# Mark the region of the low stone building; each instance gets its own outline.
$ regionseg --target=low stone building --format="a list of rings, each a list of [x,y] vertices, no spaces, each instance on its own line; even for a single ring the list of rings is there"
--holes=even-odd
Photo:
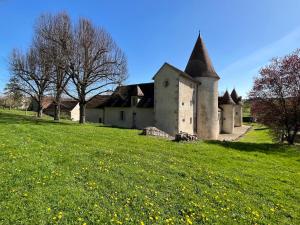
[[[235,126],[242,126],[242,101],[234,89],[230,95],[226,90],[224,96],[218,97],[218,82],[220,78],[215,71],[201,36],[199,35],[185,70],[183,71],[165,62],[153,78],[154,82],[121,86],[117,88],[111,96],[102,98],[106,100],[93,104],[92,108],[87,111],[87,120],[95,122],[98,121],[112,126],[141,129],[150,126],[156,127],[161,130],[173,136],[178,133],[183,132],[196,135],[202,139],[207,139],[216,140],[220,132],[227,133],[232,133]]]
[[[61,102],[60,109],[61,115],[62,117],[66,117],[72,120],[73,121],[79,121],[79,104],[77,101],[69,99],[65,100],[62,100]],[[50,116],[54,116],[55,105],[53,101],[52,101],[50,105],[46,108],[44,109],[44,113]]]

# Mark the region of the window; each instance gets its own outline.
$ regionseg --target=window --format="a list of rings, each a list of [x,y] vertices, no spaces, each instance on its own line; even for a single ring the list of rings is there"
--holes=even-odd
[[[166,79],[163,83],[164,88],[165,87],[168,87],[169,85],[169,80]]]
[[[238,115],[238,112],[236,112],[236,115]]]
[[[182,106],[184,106],[184,102],[182,102]]]
[[[125,120],[125,112],[124,111],[120,111],[120,120],[123,121]]]
[[[99,123],[102,123],[102,118],[100,116],[99,121]]]
[[[185,119],[182,119],[182,122],[185,122]]]
[[[192,117],[190,117],[190,124],[192,124]]]

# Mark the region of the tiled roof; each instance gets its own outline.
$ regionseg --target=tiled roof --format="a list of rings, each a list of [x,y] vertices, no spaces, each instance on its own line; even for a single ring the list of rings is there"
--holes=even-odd
[[[108,101],[111,96],[112,95],[97,95],[93,97],[87,104],[86,108],[91,108],[89,109],[96,108],[101,108],[106,101]]]
[[[70,111],[72,111],[78,103],[77,101],[73,100],[62,100],[61,103],[60,110],[65,112]],[[46,111],[51,111],[55,109],[55,105],[53,101],[52,102],[45,110]]]
[[[149,108],[154,107],[154,83],[143,83],[141,84],[137,84],[122,86],[118,87],[108,100],[103,106],[108,107],[131,107],[131,98],[132,96],[136,96],[140,97],[140,100],[136,106],[136,107],[143,108]]]

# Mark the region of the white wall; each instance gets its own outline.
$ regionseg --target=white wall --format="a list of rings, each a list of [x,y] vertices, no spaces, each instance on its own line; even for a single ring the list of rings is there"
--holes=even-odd
[[[190,80],[186,78],[181,76],[179,79],[179,102],[178,123],[178,130],[184,132],[191,134],[194,134],[195,123],[196,103],[196,84]]]
[[[104,110],[101,108],[89,108],[87,109],[86,110],[86,121],[95,123],[99,123],[99,119],[101,118],[103,124],[104,120]]]
[[[197,108],[197,137],[204,139],[209,139],[214,140],[218,138],[219,131],[218,108],[218,80],[214,78],[208,77],[198,77],[197,80],[201,81],[201,85],[198,85]]]
[[[137,114],[136,115],[136,122],[135,124],[137,129],[142,129],[148,126],[154,126],[154,109],[152,108],[146,108],[126,107],[105,107],[104,112],[104,123],[111,126],[121,127],[128,128],[132,128],[133,126],[133,113]],[[124,111],[124,120],[121,120],[120,115],[120,111]]]
[[[235,105],[234,109],[235,113],[234,120],[234,126],[238,127],[242,126],[243,113],[242,112],[242,105],[236,104],[238,105]]]
[[[223,111],[223,120],[222,133],[230,134],[233,133],[234,129],[234,105],[228,104],[224,105],[222,105]]]
[[[70,117],[72,121],[79,121],[80,115],[79,104],[78,104],[71,110]]]
[[[174,136],[178,131],[178,94],[179,78],[178,73],[169,67],[170,66],[164,65],[155,77],[154,88],[154,93],[155,97],[154,98],[155,126],[165,132],[169,134]],[[167,87],[165,85],[166,80],[169,83]]]

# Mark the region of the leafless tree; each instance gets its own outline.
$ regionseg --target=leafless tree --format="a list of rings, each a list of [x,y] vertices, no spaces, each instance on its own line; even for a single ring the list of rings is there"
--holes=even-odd
[[[52,65],[53,73],[51,73],[51,90],[54,96],[55,111],[54,114],[54,120],[59,121],[60,117],[60,108],[62,96],[65,89],[71,77],[69,73],[70,58],[72,50],[72,27],[71,22],[69,16],[65,13],[60,13],[56,15],[46,14],[41,16],[38,20],[36,26],[36,34],[38,38],[40,43],[43,43],[43,50],[46,55],[48,55],[48,62]]]
[[[26,54],[24,54],[17,50],[13,50],[13,52],[10,58],[10,69],[12,76],[18,84],[18,88],[24,93],[30,97],[37,102],[38,106],[37,116],[40,117],[42,116],[43,106],[43,99],[46,93],[49,89],[51,69],[51,67],[48,63],[47,55],[42,52],[38,45],[33,45]]]
[[[94,27],[90,21],[85,19],[80,19],[73,32],[73,49],[70,67],[72,84],[65,90],[68,95],[79,102],[80,108],[80,123],[85,123],[86,105],[88,101],[98,94],[106,92],[114,86],[121,84],[126,79],[127,71],[127,61],[125,56],[121,50],[116,44],[108,33],[103,29],[98,27]]]

